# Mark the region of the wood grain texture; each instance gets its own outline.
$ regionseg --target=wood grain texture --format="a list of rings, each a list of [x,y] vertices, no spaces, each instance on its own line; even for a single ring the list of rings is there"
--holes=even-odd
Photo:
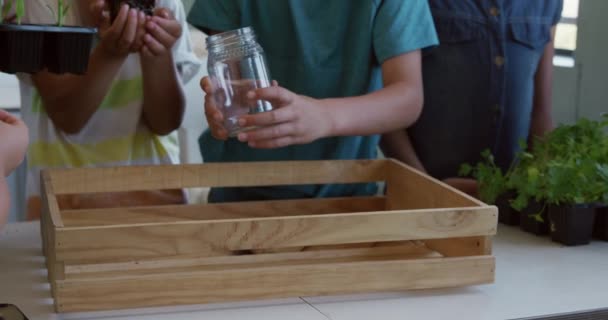
[[[58,229],[56,236],[57,241],[56,254],[58,261],[110,261],[114,259],[139,258],[194,254],[215,255],[233,251],[326,245],[444,238],[493,235],[496,231],[496,214],[492,209],[473,208],[469,209],[444,209],[340,214],[206,221],[188,221],[182,222],[118,226],[68,228]]]
[[[196,165],[152,166],[104,168],[87,168],[49,171],[55,190],[55,195],[69,194],[115,192],[207,187],[254,186],[272,186],[302,184],[354,183],[384,181],[386,177],[385,170],[386,160],[345,160],[343,161],[309,161],[275,162],[221,163],[215,163]]]
[[[65,226],[70,227],[95,226],[108,226],[120,224],[167,223],[182,221],[224,220],[231,219],[291,216],[317,214],[381,211],[385,209],[386,197],[353,197],[351,198],[336,198],[266,201],[214,204],[165,206],[137,207],[130,207],[106,209],[67,210],[61,212]]]
[[[451,258],[438,258],[411,260],[399,258],[373,261],[344,261],[313,264],[309,263],[275,266],[262,265],[240,269],[236,268],[221,270],[117,278],[94,278],[86,280],[68,280],[58,281],[57,302],[58,310],[63,312],[129,308],[186,304],[212,303],[217,302],[306,296],[319,296],[339,294],[414,289],[444,288],[480,284],[492,282],[494,278],[494,257],[479,257]]]
[[[50,183],[50,181],[42,176],[41,183],[41,199],[42,197],[40,227],[42,242],[42,249],[45,256],[45,263],[47,270],[47,278],[50,284],[52,297],[57,297],[57,280],[64,280],[64,272],[63,263],[57,262],[55,252],[55,239],[56,229],[62,227],[61,221],[53,211],[57,214],[58,207],[55,207],[58,202],[52,200],[54,197]],[[53,220],[55,215],[55,223]],[[58,308],[56,304],[54,308]]]
[[[134,276],[138,275],[167,274],[202,271],[222,270],[236,268],[240,269],[253,267],[263,264],[271,266],[288,265],[296,263],[302,264],[306,263],[313,264],[344,261],[361,261],[386,259],[398,257],[402,259],[421,259],[443,257],[436,252],[429,249],[422,243],[414,241],[374,244],[362,244],[352,245],[348,248],[324,247],[290,248],[293,250],[280,253],[249,254],[234,256],[206,257],[181,258],[175,259],[146,260],[118,263],[90,264],[77,264],[65,266],[66,279],[83,279]]]
[[[390,161],[387,165],[387,184],[388,210],[395,210],[433,208],[478,207],[491,207],[468,195],[440,181],[415,170],[408,166],[395,160],[388,160]]]
[[[54,188],[53,182],[48,171],[41,171],[41,195],[43,195],[42,200],[45,206],[50,219],[49,220],[55,228],[60,228],[64,227],[64,225],[60,214],[60,210]]]

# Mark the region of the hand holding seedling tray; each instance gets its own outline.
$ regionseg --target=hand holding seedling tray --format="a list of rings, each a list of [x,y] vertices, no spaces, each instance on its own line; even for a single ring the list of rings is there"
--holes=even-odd
[[[57,19],[57,25],[53,26],[47,25],[28,25],[22,24],[22,20],[25,15],[25,9],[24,0],[0,0],[0,49],[0,71],[11,73],[21,72],[28,73],[35,73],[45,69],[54,73],[66,73],[83,74],[87,71],[89,57],[94,35],[98,31],[94,28],[64,26],[65,17],[70,8],[68,0],[57,0],[57,12],[53,12]],[[16,25],[7,19],[14,10]]]

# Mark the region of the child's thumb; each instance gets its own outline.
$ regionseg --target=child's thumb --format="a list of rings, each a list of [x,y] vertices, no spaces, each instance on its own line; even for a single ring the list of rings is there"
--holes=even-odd
[[[100,15],[98,23],[99,27],[101,30],[105,30],[111,27],[112,23],[111,21],[110,12],[106,10],[102,10]]]

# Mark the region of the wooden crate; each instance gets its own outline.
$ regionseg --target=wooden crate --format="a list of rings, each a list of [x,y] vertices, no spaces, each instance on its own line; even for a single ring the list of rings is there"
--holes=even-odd
[[[496,232],[497,210],[392,160],[369,161],[328,161],[216,164],[59,170],[45,171],[42,175],[43,212],[41,224],[48,273],[57,312],[64,312],[207,303],[244,300],[452,287],[491,283],[494,279],[495,260],[491,254],[491,237]],[[75,210],[66,210],[58,207],[58,195],[204,187],[251,186],[270,186],[299,184],[358,183],[384,181],[388,187],[387,196],[273,201],[240,203]]]

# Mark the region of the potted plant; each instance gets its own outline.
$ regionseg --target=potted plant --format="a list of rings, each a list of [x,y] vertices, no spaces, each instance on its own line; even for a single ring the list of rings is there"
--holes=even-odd
[[[598,239],[608,241],[608,205],[601,205],[596,208],[596,217],[594,227],[594,231],[593,236]]]
[[[515,198],[511,201],[511,207],[520,214],[520,226],[522,230],[537,235],[544,235],[549,233],[549,224],[547,216],[546,204],[542,196],[542,192],[543,182],[541,173],[544,169],[546,159],[546,155],[540,156],[527,151],[527,146],[524,142],[520,142],[520,151],[517,156],[517,164],[509,177],[507,184],[509,189],[514,190],[516,194]],[[539,139],[535,145],[543,143]]]
[[[543,196],[549,205],[549,218],[551,222],[551,234],[554,241],[569,245],[581,245],[589,243],[592,235],[596,207],[598,202],[602,202],[607,200],[606,190],[608,182],[608,164],[602,163],[606,154],[605,132],[606,122],[593,121],[582,119],[572,126],[561,126],[553,132],[545,142],[544,150],[550,153],[551,159],[547,164],[544,173],[544,179]]]
[[[594,228],[594,237],[608,242],[608,183],[603,185],[603,193],[602,198],[596,209],[596,218]],[[608,135],[607,133],[602,141],[602,146],[598,147],[605,152],[601,156],[600,154],[601,162],[605,167],[608,162]],[[608,182],[608,170],[599,170],[600,178]],[[608,114],[606,114],[603,119],[602,124],[603,128],[608,128]]]
[[[151,16],[155,7],[155,0],[110,0],[109,2],[111,18],[112,22],[116,17],[120,9],[120,7],[123,3],[127,4],[131,8],[135,8],[145,13],[146,15]]]
[[[26,11],[24,0],[2,0],[2,22],[0,22],[0,58],[0,69],[9,73],[23,72],[28,73],[35,73],[47,68],[50,72],[59,73],[66,73],[83,74],[87,71],[89,57],[94,35],[98,31],[93,28],[69,26],[64,26],[65,17],[71,7],[66,0],[58,0],[57,5],[58,10],[55,14],[57,18],[57,24],[53,26],[43,25],[22,24],[22,19]],[[16,16],[16,23],[10,23],[4,20],[13,9]]]
[[[474,166],[470,164],[463,164],[460,169],[459,176],[471,176],[477,180],[479,184],[479,198],[486,203],[496,205],[499,210],[499,222],[509,225],[519,225],[519,215],[510,207],[510,202],[515,196],[513,190],[509,189],[507,184],[508,178],[513,167],[503,173],[502,169],[496,165],[493,155],[488,149],[481,153],[482,160]]]

